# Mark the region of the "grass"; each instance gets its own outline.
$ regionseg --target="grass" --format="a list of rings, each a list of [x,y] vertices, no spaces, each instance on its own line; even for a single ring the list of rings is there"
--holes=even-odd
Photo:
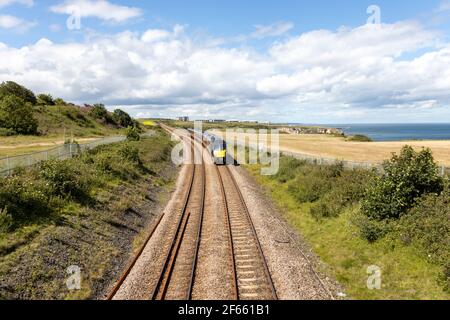
[[[333,158],[344,160],[351,160],[365,162],[374,162],[379,163],[388,158],[395,152],[398,153],[404,145],[410,145],[419,150],[424,147],[429,147],[433,152],[435,159],[441,164],[450,166],[450,140],[446,141],[409,141],[387,142],[362,142],[346,141],[346,138],[326,135],[298,135],[282,134],[280,137],[280,147],[281,151],[296,152],[315,156]],[[258,137],[255,135],[248,134],[251,142],[257,141]],[[238,139],[242,140],[243,136],[237,136]],[[266,137],[261,134],[260,139]],[[232,138],[237,135],[233,135]]]
[[[121,266],[126,264],[134,249],[135,243],[139,243],[145,234],[143,230],[149,222],[157,207],[172,184],[174,169],[170,164],[170,152],[172,145],[168,136],[159,130],[155,130],[155,134],[138,142],[122,143],[100,147],[81,157],[58,163],[74,169],[80,168],[84,172],[80,179],[90,181],[87,186],[88,199],[71,197],[67,194],[51,197],[56,206],[48,207],[47,212],[25,212],[25,215],[18,215],[17,209],[5,198],[0,199],[10,206],[14,224],[7,229],[0,227],[0,299],[90,299],[99,297],[108,284],[119,276]],[[71,265],[78,265],[82,271],[82,290],[68,291],[66,285],[67,275],[66,270]],[[30,168],[18,173],[19,179],[33,181],[33,191],[37,191],[43,185],[39,178],[43,173],[37,168]],[[139,155],[139,163],[133,159],[136,148]],[[24,193],[18,196],[23,201],[27,201]],[[50,175],[57,178],[60,182],[60,175]]]
[[[352,299],[450,299],[450,295],[444,292],[436,280],[442,271],[442,267],[431,263],[413,246],[406,246],[393,238],[387,237],[372,244],[360,237],[358,228],[351,223],[352,218],[359,208],[355,205],[350,207],[337,217],[325,219],[318,221],[312,217],[310,213],[311,203],[300,203],[289,193],[287,185],[261,175],[259,166],[246,166],[246,168],[259,183],[264,186],[268,194],[279,208],[290,225],[302,235],[325,264],[323,272],[330,275],[339,281],[346,288],[346,292]],[[382,273],[382,290],[368,290],[366,283],[368,277],[367,268],[372,265],[380,266]]]

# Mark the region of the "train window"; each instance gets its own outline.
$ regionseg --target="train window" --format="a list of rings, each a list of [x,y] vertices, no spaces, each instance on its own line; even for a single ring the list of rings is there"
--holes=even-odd
[[[217,150],[224,150],[226,149],[226,145],[225,141],[219,140],[214,143],[214,149]]]

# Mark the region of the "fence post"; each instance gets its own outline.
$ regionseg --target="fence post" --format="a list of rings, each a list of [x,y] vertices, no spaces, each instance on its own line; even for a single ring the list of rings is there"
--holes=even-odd
[[[74,157],[72,155],[72,142],[69,146],[69,147],[70,158]]]
[[[441,174],[444,178],[445,174],[445,168],[444,164],[442,164],[441,170]]]

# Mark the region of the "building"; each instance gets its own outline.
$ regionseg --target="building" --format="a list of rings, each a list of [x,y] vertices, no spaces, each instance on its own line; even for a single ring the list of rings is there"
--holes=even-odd
[[[179,117],[179,121],[185,122],[189,122],[189,117],[185,116],[183,117]]]

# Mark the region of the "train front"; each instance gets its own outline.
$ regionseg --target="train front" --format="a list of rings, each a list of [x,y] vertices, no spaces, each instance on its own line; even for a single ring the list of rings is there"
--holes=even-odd
[[[225,141],[220,139],[216,139],[212,144],[213,144],[212,153],[213,159],[215,164],[222,165],[226,164],[227,152],[227,146]]]

